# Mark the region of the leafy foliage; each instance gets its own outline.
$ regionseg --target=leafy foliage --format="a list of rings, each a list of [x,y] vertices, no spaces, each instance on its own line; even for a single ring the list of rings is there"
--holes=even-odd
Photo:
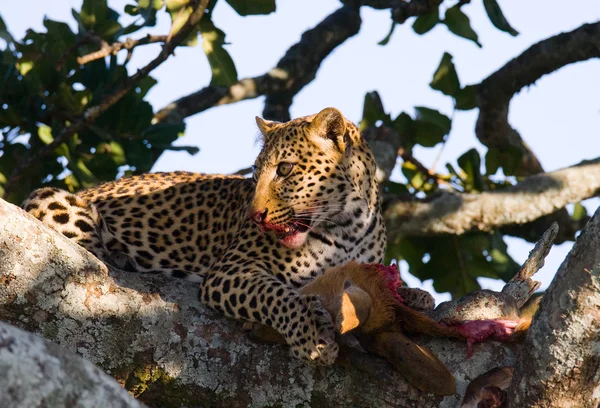
[[[449,291],[454,298],[480,288],[477,278],[482,277],[509,280],[517,271],[519,266],[509,255],[501,234],[497,232],[492,234],[486,233],[470,233],[460,236],[416,237],[405,238],[396,243],[389,243],[386,254],[386,262],[403,259],[408,263],[410,272],[422,280],[433,279],[435,290],[443,292]],[[502,167],[506,174],[512,174],[520,162],[520,153],[516,151],[500,151],[493,149],[488,150],[484,162],[476,149],[469,149],[457,159],[457,166],[445,164],[449,174],[437,174],[418,166],[412,161],[404,161],[401,168],[402,175],[406,178],[406,183],[386,182],[385,193],[418,197],[435,195],[443,187],[466,193],[473,193],[501,189],[512,184],[507,181],[494,181],[491,177]],[[444,142],[452,127],[452,120],[441,112],[427,107],[415,107],[415,116],[403,112],[393,118],[386,112],[377,92],[373,91],[365,96],[361,130],[374,126],[387,126],[396,131],[404,148],[410,155],[415,146],[430,148]],[[450,54],[445,52],[429,86],[455,99],[455,109],[471,109],[475,107],[475,85],[462,88]],[[586,216],[577,206],[573,218]]]
[[[0,125],[5,136],[0,143],[0,184],[5,186],[14,170],[22,160],[36,155],[88,109],[99,105],[105,96],[115,90],[127,76],[126,68],[113,57],[79,65],[76,58],[98,49],[100,41],[114,42],[123,35],[154,24],[156,11],[162,7],[162,1],[140,1],[136,7],[128,7],[128,12],[141,16],[143,23],[124,27],[118,22],[119,14],[108,6],[106,0],[85,0],[80,10],[73,10],[73,15],[78,24],[78,32],[73,32],[67,24],[48,19],[44,20],[45,32],[28,31],[24,39],[18,42],[6,33],[2,38],[9,40],[0,54],[0,77],[4,78],[0,92],[2,96],[2,107],[0,111]],[[94,122],[41,157],[25,170],[18,184],[11,186],[10,201],[19,202],[31,190],[42,185],[50,185],[68,189],[72,191],[91,186],[101,181],[115,179],[118,174],[147,172],[162,152],[172,147],[172,143],[182,134],[185,127],[183,123],[167,126],[152,124],[153,107],[143,98],[157,81],[148,76]]]
[[[467,293],[481,288],[476,279],[480,277],[508,280],[517,272],[520,266],[506,253],[507,247],[500,234],[470,234],[459,236],[443,236],[423,238],[415,237],[403,239],[396,243],[388,246],[387,255],[387,261],[394,259],[403,259],[408,263],[411,273],[422,280],[433,279],[435,290],[439,292],[450,292],[453,297],[460,297]]]

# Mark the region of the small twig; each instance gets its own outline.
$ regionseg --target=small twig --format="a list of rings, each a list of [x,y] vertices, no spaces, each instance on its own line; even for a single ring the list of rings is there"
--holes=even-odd
[[[233,175],[237,175],[244,176],[252,173],[253,171],[253,167],[245,167],[247,168],[243,168],[233,173]]]
[[[558,224],[555,221],[535,245],[519,272],[503,287],[502,292],[508,294],[517,301],[517,305],[520,309],[526,303],[536,289],[540,287],[540,282],[534,280],[530,278],[544,266],[545,260],[552,247],[559,230]]]
[[[124,42],[116,42],[111,45],[106,44],[99,50],[77,58],[77,63],[80,65],[84,65],[92,61],[106,57],[110,55],[115,55],[122,50],[128,50],[128,55],[131,53],[132,49],[138,46],[156,43],[163,43],[167,42],[167,36],[163,35],[152,35],[148,34],[146,37],[136,40],[129,38]]]
[[[66,51],[62,55],[58,60],[56,64],[56,70],[59,71],[63,68],[67,58],[79,48],[83,45],[91,43],[95,43],[101,48],[108,47],[108,43],[92,31],[87,31],[81,38]]]
[[[523,265],[519,273],[515,278],[527,278],[532,276],[540,269],[544,266],[544,261],[549,252],[558,233],[559,229],[558,223],[554,222],[548,230],[547,230],[536,244],[530,253],[527,260]]]
[[[193,3],[194,10],[184,25],[173,37],[171,41],[166,43],[157,57],[145,66],[139,70],[132,76],[127,78],[120,83],[113,92],[105,97],[100,104],[87,108],[79,119],[61,131],[57,137],[50,143],[41,148],[22,161],[20,165],[14,170],[10,176],[5,189],[5,196],[8,196],[11,191],[23,176],[25,170],[44,157],[49,155],[60,145],[65,142],[76,133],[83,129],[96,120],[100,115],[117,102],[135,86],[138,82],[149,74],[154,69],[164,62],[172,53],[176,46],[180,43],[190,34],[192,30],[200,21],[208,4],[209,0],[198,0]]]
[[[432,169],[429,169],[413,156],[409,151],[402,147],[400,147],[397,152],[398,156],[399,156],[406,162],[413,164],[420,173],[425,176],[427,180],[432,181],[439,185],[445,185],[453,189],[455,188],[449,183],[445,180],[441,179]]]

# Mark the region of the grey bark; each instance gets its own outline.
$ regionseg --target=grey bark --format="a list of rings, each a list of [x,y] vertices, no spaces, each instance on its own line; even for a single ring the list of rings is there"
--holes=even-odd
[[[425,201],[404,201],[399,199],[389,202],[385,209],[384,215],[388,229],[389,240],[395,240],[405,236],[418,236],[438,234],[462,234],[471,230],[492,231],[501,227],[516,224],[524,224],[535,220],[542,216],[550,214],[570,203],[575,203],[597,195],[600,191],[600,159],[593,159],[568,168],[528,177],[515,186],[497,191],[474,194],[462,194],[445,191]]]
[[[252,343],[243,332],[241,323],[229,320],[203,307],[197,300],[197,288],[188,282],[116,271],[110,271],[92,255],[61,235],[54,232],[16,207],[0,199],[0,319],[53,341],[66,350],[78,353],[113,377],[137,398],[151,406],[217,406],[240,407],[252,406],[313,407],[349,406],[358,407],[455,407],[461,399],[468,382],[479,374],[497,366],[514,364],[518,345],[492,342],[475,345],[473,358],[466,359],[466,343],[447,339],[421,341],[443,360],[457,379],[457,395],[443,399],[414,389],[382,359],[347,350],[341,360],[346,363],[330,367],[311,368],[290,356],[287,347]]]
[[[511,407],[598,407],[600,403],[600,208],[587,225],[558,271],[541,301],[540,308],[526,337],[525,343],[515,370],[508,396]]]
[[[97,407],[136,408],[144,406],[126,392],[117,382],[85,359],[68,352],[56,344],[2,322],[0,322],[0,382],[0,406],[4,408],[52,407]]]

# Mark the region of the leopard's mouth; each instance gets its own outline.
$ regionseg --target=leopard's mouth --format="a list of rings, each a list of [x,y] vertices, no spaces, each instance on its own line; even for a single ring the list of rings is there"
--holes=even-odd
[[[289,248],[299,248],[305,243],[310,227],[311,229],[312,220],[299,220],[293,218],[284,224],[263,224],[259,226],[263,232],[273,231],[277,240],[283,245]]]
[[[277,238],[281,241],[288,237],[293,236],[300,233],[304,233],[308,231],[310,227],[311,221],[306,222],[305,220],[301,222],[296,220],[292,220],[280,228],[276,229],[275,231]]]

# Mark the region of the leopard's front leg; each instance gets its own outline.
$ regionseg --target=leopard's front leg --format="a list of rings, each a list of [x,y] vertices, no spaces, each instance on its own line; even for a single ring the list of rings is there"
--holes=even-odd
[[[256,322],[272,327],[284,337],[291,349],[293,355],[312,364],[325,365],[333,364],[338,354],[338,346],[334,340],[334,328],[331,317],[322,305],[318,295],[301,295],[293,288],[281,282],[263,268],[253,263],[238,264],[229,263],[217,265],[205,278],[201,285],[200,295],[202,303],[233,318]]]

